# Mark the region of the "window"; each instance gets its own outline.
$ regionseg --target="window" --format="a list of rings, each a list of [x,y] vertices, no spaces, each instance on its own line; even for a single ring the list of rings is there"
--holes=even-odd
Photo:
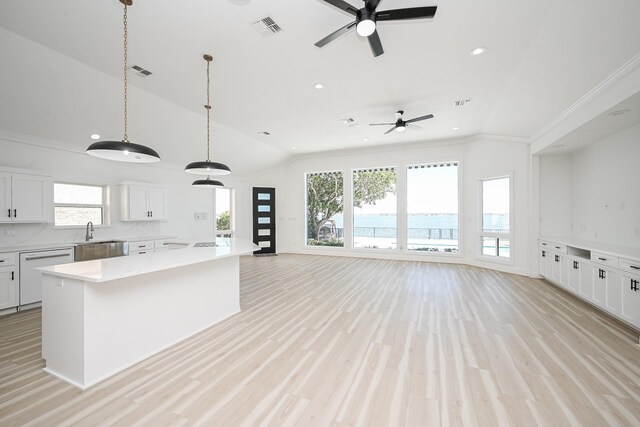
[[[481,233],[482,255],[503,258],[511,258],[511,234],[510,213],[511,209],[510,184],[510,177],[506,176],[487,179],[482,181],[482,231]]]
[[[344,246],[343,203],[344,184],[342,172],[320,172],[306,174],[306,245],[311,246],[335,246],[340,247]]]
[[[221,237],[232,237],[233,233],[233,217],[232,213],[233,199],[233,190],[225,188],[215,188],[215,208],[216,230],[216,236]]]
[[[84,226],[90,221],[95,225],[104,225],[106,214],[106,187],[98,186],[58,183],[54,183],[54,209],[55,213],[54,226]]]
[[[397,175],[395,167],[387,168],[353,170],[353,248],[397,249],[397,199],[396,195]]]
[[[407,167],[407,250],[453,253],[458,252],[459,248],[458,181],[458,162],[447,162],[434,164],[414,165]]]

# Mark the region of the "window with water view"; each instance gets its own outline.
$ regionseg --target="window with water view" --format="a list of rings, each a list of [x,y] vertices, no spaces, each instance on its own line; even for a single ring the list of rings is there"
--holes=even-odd
[[[392,167],[385,168],[363,169],[353,171],[353,248],[385,249],[397,249],[397,199],[396,194],[397,176],[396,169]]]
[[[459,251],[458,181],[458,163],[452,162],[407,166],[407,250],[455,253]]]
[[[341,248],[344,244],[343,205],[344,185],[342,172],[334,172],[306,173],[306,244],[310,246],[337,246]]]
[[[482,181],[482,233],[481,237],[482,249],[482,255],[505,258],[511,258],[511,239],[510,216],[510,178],[506,176],[487,179]]]

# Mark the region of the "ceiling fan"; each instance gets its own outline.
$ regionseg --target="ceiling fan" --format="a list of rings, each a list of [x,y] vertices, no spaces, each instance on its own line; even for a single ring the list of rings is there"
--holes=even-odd
[[[416,129],[418,130],[423,128],[413,123],[435,117],[431,114],[430,114],[414,118],[406,121],[402,118],[404,111],[400,110],[395,113],[396,121],[395,123],[382,123],[370,124],[370,126],[394,126],[385,132],[385,134],[389,134],[395,130],[398,132],[404,132],[408,126],[408,128]]]
[[[406,8],[381,11],[375,11],[381,0],[363,0],[365,3],[364,8],[358,9],[343,0],[323,0],[326,2],[356,17],[355,22],[352,22],[330,34],[316,43],[315,46],[322,47],[356,27],[356,31],[360,36],[367,37],[374,57],[376,57],[384,53],[376,28],[376,21],[383,21],[406,20],[412,19],[433,18],[438,6]]]

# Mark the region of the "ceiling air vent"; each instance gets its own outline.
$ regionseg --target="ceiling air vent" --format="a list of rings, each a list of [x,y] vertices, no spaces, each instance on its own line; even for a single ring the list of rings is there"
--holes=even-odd
[[[282,29],[275,21],[272,17],[268,16],[267,17],[260,19],[256,21],[251,24],[254,29],[264,37],[267,37],[278,33],[282,31]]]
[[[464,106],[472,101],[470,100],[472,99],[462,99],[460,100],[454,100],[454,104],[456,107],[460,107]]]
[[[129,68],[136,72],[136,74],[142,77],[146,77],[151,75],[153,73],[141,67],[136,65],[134,65]]]
[[[353,118],[345,118],[341,120],[342,123],[349,127],[356,127],[357,125],[356,120]]]

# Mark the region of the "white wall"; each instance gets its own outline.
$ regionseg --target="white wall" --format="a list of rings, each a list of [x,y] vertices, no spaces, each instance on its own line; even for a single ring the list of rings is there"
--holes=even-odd
[[[569,154],[540,156],[540,236],[551,237],[571,237],[591,241],[630,247],[640,247],[640,125],[636,125]]]
[[[245,178],[243,182],[245,197],[242,201],[246,215],[242,218],[245,230],[251,230],[251,188],[255,186],[276,187],[277,246],[278,252],[306,253],[436,261],[441,262],[459,262],[480,265],[526,275],[530,270],[528,258],[529,196],[529,150],[526,144],[492,138],[473,138],[461,140],[415,144],[393,147],[382,147],[298,156],[279,169]],[[305,247],[305,173],[332,170],[342,170],[345,174],[345,188],[348,188],[349,177],[352,169],[385,166],[396,166],[401,172],[408,164],[460,160],[462,176],[462,202],[460,208],[463,238],[460,256],[442,256],[411,252],[366,250],[343,248]],[[506,265],[488,262],[479,258],[479,222],[480,216],[479,179],[507,174],[512,174],[514,180],[513,265]],[[350,191],[345,191],[345,221],[351,214]],[[403,206],[399,206],[398,214],[399,228],[402,227]],[[399,194],[405,190],[398,187]]]
[[[573,181],[573,156],[569,153],[559,154],[540,156],[539,169],[539,176],[541,193],[539,210],[540,236],[572,237],[572,203]]]
[[[35,145],[28,143],[28,136],[21,142],[13,141],[6,137],[0,137],[0,166],[34,170],[46,172],[52,175],[55,181],[104,185],[111,185],[111,211],[112,223],[110,227],[96,228],[94,235],[96,240],[124,237],[152,236],[157,235],[174,235],[179,237],[203,239],[212,239],[214,231],[214,203],[213,190],[191,187],[191,183],[196,177],[185,173],[181,168],[160,164],[153,165],[123,163],[94,158],[82,152],[58,148],[62,144],[55,144],[56,148],[48,147],[41,143]],[[124,180],[162,185],[168,189],[168,222],[119,222],[117,184]],[[0,224],[0,247],[4,246],[27,245],[45,243],[70,243],[84,241],[85,228],[69,229],[55,229],[52,224],[22,224],[6,225]],[[228,186],[236,188],[236,196],[242,198],[239,178],[225,177],[221,180]],[[203,221],[194,219],[194,212],[206,212],[207,220]]]
[[[640,123],[574,153],[573,158],[573,193],[572,202],[573,206],[572,217],[575,237],[606,243],[632,247],[640,247]]]

